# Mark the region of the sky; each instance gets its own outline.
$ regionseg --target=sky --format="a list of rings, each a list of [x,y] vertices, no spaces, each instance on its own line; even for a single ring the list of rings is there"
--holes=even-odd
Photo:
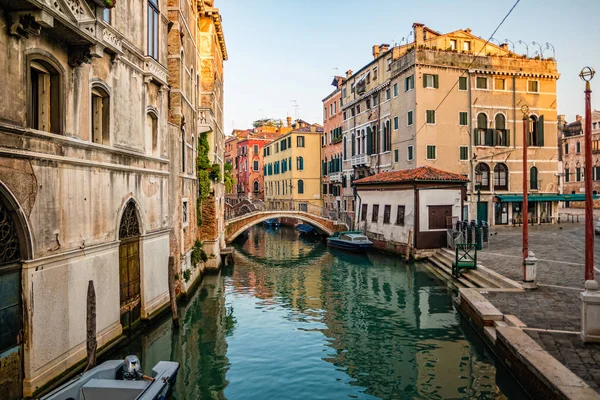
[[[412,30],[412,22],[420,22],[441,33],[470,28],[474,34],[487,40],[517,0],[430,0],[426,1],[374,0],[216,0],[215,5],[221,12],[229,60],[225,62],[225,131],[228,135],[234,129],[250,129],[252,121],[266,117],[272,118],[299,117],[311,123],[323,123],[322,100],[335,89],[331,84],[334,75],[344,75],[348,68],[356,71],[372,60],[372,45],[384,43],[400,43]],[[522,0],[493,37],[500,41],[509,40],[515,43],[515,51],[524,54],[527,48],[517,41],[527,42],[530,56],[540,48],[531,42],[541,43],[545,58],[554,56],[552,48],[546,49],[546,42],[554,46],[560,78],[557,84],[558,113],[566,115],[567,122],[574,120],[576,114],[584,114],[584,84],[578,76],[583,66],[590,66],[599,72],[592,82],[592,108],[600,108],[600,0]]]

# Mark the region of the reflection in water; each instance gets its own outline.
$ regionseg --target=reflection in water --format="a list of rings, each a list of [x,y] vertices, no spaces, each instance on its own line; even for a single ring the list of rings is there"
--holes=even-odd
[[[324,243],[298,239],[296,231],[285,227],[273,230],[255,227],[237,248],[235,266],[221,275],[206,277],[199,291],[181,313],[182,327],[173,333],[169,319],[112,358],[131,352],[141,355],[146,373],[160,359],[178,360],[182,365],[174,395],[178,399],[222,398],[237,399],[257,399],[416,398],[505,398],[496,385],[496,370],[489,360],[482,358],[465,338],[451,300],[452,292],[422,266],[404,264],[399,258],[375,254],[361,257],[329,251]]]

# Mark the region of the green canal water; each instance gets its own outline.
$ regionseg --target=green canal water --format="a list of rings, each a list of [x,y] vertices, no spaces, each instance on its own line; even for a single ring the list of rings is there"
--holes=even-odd
[[[207,276],[191,300],[180,312],[181,328],[176,332],[167,317],[103,358],[120,358],[128,354],[138,354],[147,374],[158,360],[177,360],[181,366],[172,399],[499,399],[524,397],[507,372],[495,367],[485,348],[452,306],[453,291],[421,264],[406,264],[397,257],[378,254],[360,256],[330,251],[324,243],[302,240],[293,229],[285,227],[275,230],[253,227],[246,238],[236,244],[235,266],[224,269],[219,276]]]

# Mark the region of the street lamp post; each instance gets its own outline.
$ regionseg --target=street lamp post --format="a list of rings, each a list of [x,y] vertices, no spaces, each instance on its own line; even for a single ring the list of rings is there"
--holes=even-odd
[[[585,264],[585,291],[580,294],[581,304],[581,337],[584,342],[600,342],[600,294],[598,282],[594,280],[594,252],[593,211],[592,172],[592,153],[591,146],[592,142],[591,123],[591,93],[590,82],[596,72],[590,67],[584,67],[580,74],[580,78],[586,82],[585,97],[585,130],[584,134],[585,146],[585,161],[586,165],[585,172],[586,235]]]
[[[527,162],[528,132],[529,110],[528,105],[523,105],[521,109],[523,116],[523,190],[522,218],[523,222],[522,242],[523,252],[523,281],[526,281],[526,260],[529,254],[528,237],[528,173]]]
[[[590,81],[596,72],[590,67],[584,67],[580,74],[581,79],[586,82],[585,97],[585,130],[584,134],[585,154],[585,222],[586,226],[585,239],[586,250],[585,251],[585,277],[586,281],[594,280],[594,237],[593,196],[592,173],[592,138],[591,127],[592,123],[591,118],[591,94]]]

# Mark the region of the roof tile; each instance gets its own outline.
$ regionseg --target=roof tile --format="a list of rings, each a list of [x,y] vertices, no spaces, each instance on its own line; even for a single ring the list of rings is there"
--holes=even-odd
[[[418,168],[385,172],[384,172],[354,181],[355,184],[360,185],[376,184],[397,183],[405,183],[418,181],[439,182],[469,182],[468,178],[462,175],[452,173],[444,171],[428,166],[418,167]]]

